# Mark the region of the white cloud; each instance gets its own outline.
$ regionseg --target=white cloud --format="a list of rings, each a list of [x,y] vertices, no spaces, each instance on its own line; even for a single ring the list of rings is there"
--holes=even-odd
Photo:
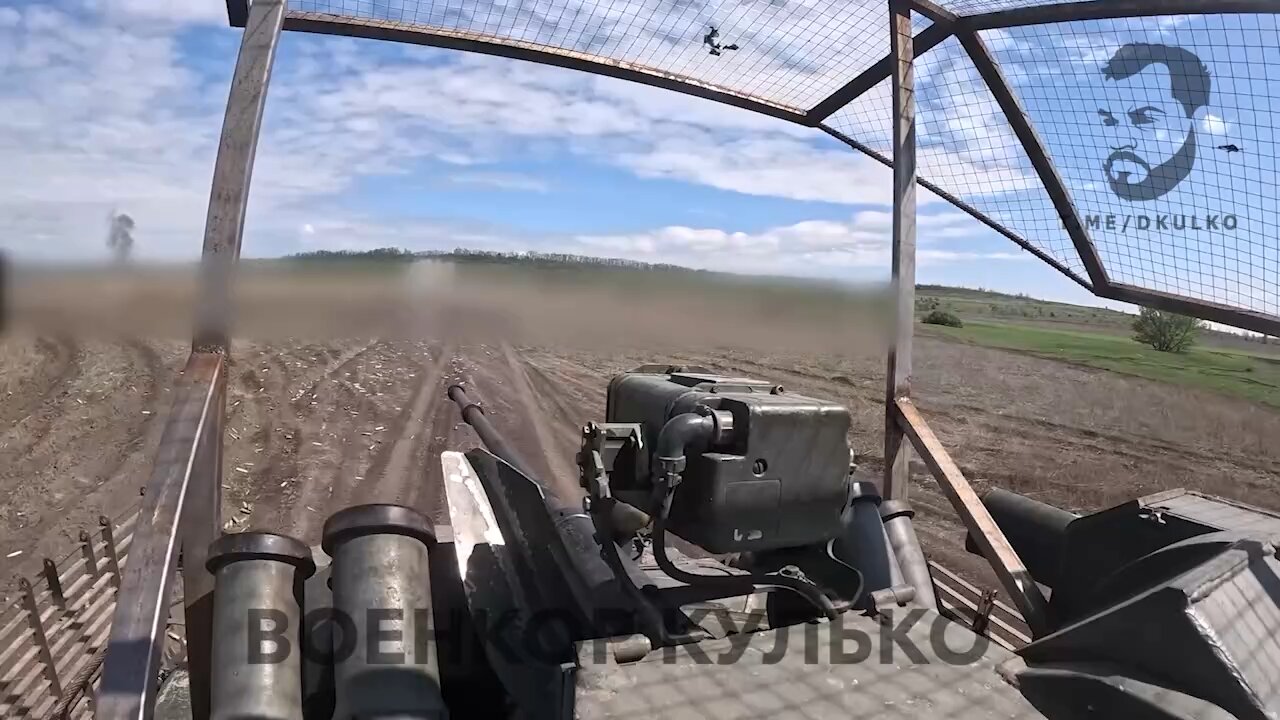
[[[85,8],[111,18],[135,21],[150,21],[175,24],[227,24],[227,10],[225,0],[84,0]]]
[[[887,272],[891,250],[891,217],[886,212],[858,212],[848,221],[815,220],[770,228],[754,233],[730,231],[716,228],[665,227],[643,232],[607,235],[582,235],[571,238],[567,251],[586,252],[651,262],[667,262],[697,267],[756,273],[832,275],[834,270],[861,270]],[[1028,259],[1026,254],[1003,252],[977,252],[929,247],[920,250],[916,256],[922,265],[977,260],[999,261]],[[971,234],[971,228],[959,233],[948,232],[966,225],[967,218],[954,213],[920,216],[919,232],[922,243],[931,244],[948,237],[953,238]]]
[[[643,177],[670,179],[753,195],[854,204],[889,204],[890,170],[815,131],[711,102],[601,77],[499,59],[336,38],[285,34],[273,77],[246,224],[245,253],[263,255],[339,241],[344,231],[372,246],[433,240],[455,244],[531,241],[529,237],[448,226],[422,228],[422,238],[399,234],[356,219],[358,208],[333,218],[334,197],[352,195],[365,178],[412,175],[425,160],[467,169],[443,176],[445,182],[539,192],[552,190],[543,181],[493,167],[512,152],[539,148],[625,169]],[[157,258],[191,257],[200,247],[217,141],[239,30],[200,29],[209,42],[186,45],[192,23],[226,24],[222,1],[72,0],[83,5],[79,12],[38,5],[0,9],[0,152],[6,162],[0,163],[0,246],[23,256],[47,258],[102,257],[108,212],[117,209],[136,217],[139,255]],[[740,238],[744,252],[785,232]],[[799,242],[824,237],[822,225],[810,225]],[[463,233],[460,239],[446,240],[445,231]],[[921,191],[921,204],[938,200]],[[722,242],[703,232],[702,243]]]
[[[0,200],[0,243],[19,254],[41,257],[96,257],[102,254],[108,214],[114,207],[128,212],[140,221],[139,240],[163,256],[180,238],[187,248],[197,248],[205,214],[217,124],[207,121],[217,115],[218,102],[208,96],[226,93],[183,65],[175,40],[169,32],[97,21],[52,7],[28,5],[20,9],[21,22],[0,29],[0,105],[7,109],[0,117],[0,185],[6,189]]]
[[[580,73],[504,60],[334,38],[285,34],[273,78],[246,226],[246,252],[291,243],[329,197],[350,191],[366,177],[411,173],[423,159],[470,168],[455,181],[539,191],[538,183],[484,166],[538,143],[597,163],[614,164],[642,175],[686,181],[744,193],[833,202],[888,202],[888,170],[834,144],[817,132],[717,104]],[[81,0],[89,12],[34,5],[0,12],[0,149],[0,184],[8,189],[0,202],[0,244],[24,257],[101,257],[108,213],[115,207],[138,218],[138,254],[153,257],[189,256],[197,252],[205,218],[210,179],[238,31],[208,35],[223,52],[216,56],[196,55],[179,41],[188,23],[225,22],[222,2],[185,3],[136,0]]]
[[[619,165],[644,177],[680,180],[748,194],[843,203],[889,203],[886,167],[838,146],[814,130],[694,98],[614,80],[483,57],[462,56],[445,63],[383,63],[348,73],[307,74],[308,91],[289,97],[290,105],[280,112],[287,127],[332,126],[347,128],[358,122],[368,143],[413,136],[415,145],[400,149],[400,160],[437,154],[444,145],[473,162],[499,157],[503,147],[537,138],[566,143],[568,151],[592,161]],[[304,145],[309,153],[335,153],[341,148],[329,137]],[[362,148],[354,155],[368,159],[372,153]]]
[[[665,226],[629,233],[567,234],[532,233],[508,228],[455,222],[421,221],[389,223],[365,218],[324,217],[310,221],[314,231],[299,233],[287,250],[291,252],[321,249],[365,250],[391,246],[414,250],[466,248],[502,251],[532,250],[611,257],[752,274],[776,274],[797,276],[883,278],[889,272],[891,245],[891,219],[886,212],[862,211],[845,220],[812,220],[747,232],[715,227]],[[971,239],[972,224],[960,213],[946,212],[920,215],[918,262],[925,268],[972,261],[995,262],[1024,261],[1031,258],[1026,253],[964,249],[964,241]]]
[[[786,137],[745,137],[717,144],[712,138],[684,136],[678,133],[665,134],[654,144],[622,153],[618,162],[644,177],[681,180],[748,194],[789,198],[800,200],[855,204],[864,203],[891,204],[891,173],[884,166],[859,153],[821,149],[809,143]],[[933,196],[921,192],[921,201]]]
[[[1230,124],[1219,116],[1212,114],[1206,113],[1201,120],[1200,125],[1202,131],[1214,135],[1226,135],[1230,128]]]
[[[545,193],[550,191],[550,186],[547,182],[535,177],[515,173],[495,172],[460,172],[447,177],[449,183],[462,186],[486,187],[502,190]]]
[[[1157,19],[1158,26],[1161,31],[1172,31],[1191,22],[1192,16],[1183,14],[1182,15],[1172,15],[1162,16]]]

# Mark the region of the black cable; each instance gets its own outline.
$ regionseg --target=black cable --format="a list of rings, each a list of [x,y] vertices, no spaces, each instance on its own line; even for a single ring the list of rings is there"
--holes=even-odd
[[[643,634],[648,637],[655,647],[673,644],[673,638],[666,628],[661,613],[650,601],[642,589],[633,582],[622,561],[616,544],[612,539],[614,535],[613,516],[610,508],[593,508],[589,514],[595,525],[605,562],[614,573],[626,596],[635,604]],[[596,499],[596,502],[612,503],[617,501]]]
[[[684,571],[675,566],[666,553],[665,542],[666,524],[675,490],[664,478],[658,487],[665,487],[664,496],[651,512],[654,517],[653,549],[655,558],[660,569],[675,580],[691,585],[714,586],[729,592],[743,592],[747,594],[761,588],[774,588],[788,590],[800,595],[817,607],[829,620],[836,620],[840,611],[820,589],[805,580],[777,575],[750,574],[741,576],[709,576]]]

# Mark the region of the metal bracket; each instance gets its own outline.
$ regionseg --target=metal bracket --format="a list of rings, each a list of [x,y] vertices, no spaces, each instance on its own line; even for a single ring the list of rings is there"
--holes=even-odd
[[[44,669],[44,674],[51,687],[53,697],[60,697],[62,693],[62,687],[57,672],[56,664],[52,655],[50,646],[36,601],[32,584],[25,578],[21,578],[18,583],[21,596],[21,603],[27,616],[28,621],[37,649],[38,658]]]
[[[910,9],[927,17],[935,24],[940,24],[949,25],[956,22],[958,18],[956,14],[932,0],[904,0]]]
[[[57,567],[54,561],[48,558],[44,558],[42,562],[42,572],[50,591],[51,597],[56,607],[65,612],[67,608],[66,600],[63,588],[58,574]]]
[[[958,467],[934,434],[914,404],[908,399],[899,399],[896,404],[898,420],[903,431],[907,434],[977,544],[1011,599],[1017,604],[1034,637],[1043,637],[1048,631],[1045,597],[1022,561]]]
[[[99,516],[99,523],[102,529],[102,534],[104,541],[104,553],[107,560],[108,569],[111,574],[112,582],[118,593],[120,586],[120,568],[117,547],[114,540],[111,520],[105,516]]]
[[[990,623],[991,615],[995,607],[995,602],[997,591],[993,589],[986,589],[983,592],[977,604],[972,625],[972,629],[975,634],[981,635],[985,635]]]

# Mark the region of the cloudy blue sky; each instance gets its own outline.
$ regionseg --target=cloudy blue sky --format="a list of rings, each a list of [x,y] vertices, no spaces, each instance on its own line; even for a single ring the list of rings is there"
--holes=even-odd
[[[265,257],[322,248],[479,248],[575,252],[745,272],[872,280],[888,278],[890,171],[817,131],[674,93],[572,71],[433,49],[286,32],[277,57],[246,225],[244,255]],[[153,259],[188,259],[198,254],[217,140],[240,31],[227,26],[223,0],[63,0],[54,3],[0,2],[0,245],[20,260],[103,259],[107,215],[117,209],[136,218],[138,256]],[[948,204],[921,191],[919,281],[986,287],[1078,302],[1096,302],[1087,292]],[[960,149],[933,163],[939,180],[960,182],[997,215],[1002,195],[1025,190],[1027,168],[1017,162],[997,163]],[[965,120],[969,143],[1009,151],[1006,130],[986,121],[995,108],[980,97]],[[842,58],[824,55],[821,79],[799,86],[817,97],[849,75]],[[1035,37],[988,36],[1011,63],[1035,51]],[[842,126],[872,143],[888,120],[847,112]],[[950,83],[945,46],[931,62],[939,89]],[[695,33],[683,61],[708,64]],[[873,59],[887,50],[878,38],[854,49]],[[1018,200],[1024,219],[1036,220],[1034,203]],[[922,67],[922,107],[928,99],[929,67]],[[809,72],[793,58],[781,67]],[[738,63],[756,62],[745,47]],[[933,108],[941,118],[954,108]]]

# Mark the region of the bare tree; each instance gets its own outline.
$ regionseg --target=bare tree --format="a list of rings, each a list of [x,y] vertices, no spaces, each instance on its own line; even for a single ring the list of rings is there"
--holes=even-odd
[[[135,227],[135,222],[129,215],[122,213],[117,214],[113,211],[109,218],[109,231],[107,241],[107,246],[112,252],[114,258],[117,263],[124,263],[128,261],[134,243],[132,233]]]

